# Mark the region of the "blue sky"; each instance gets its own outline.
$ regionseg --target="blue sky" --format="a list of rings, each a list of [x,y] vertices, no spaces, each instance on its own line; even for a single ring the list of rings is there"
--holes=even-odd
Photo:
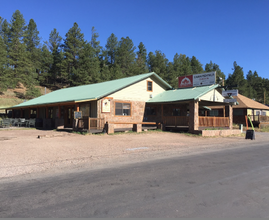
[[[13,13],[18,9],[22,13],[27,24],[32,17],[35,21],[43,41],[47,41],[51,32],[55,27],[63,38],[76,21],[86,39],[90,41],[92,25],[98,32],[101,46],[105,46],[108,37],[113,33],[119,38],[129,36],[137,47],[141,41],[146,46],[147,52],[161,50],[171,62],[176,53],[185,54],[190,57],[194,56],[204,65],[211,61],[219,65],[227,78],[229,73],[232,73],[233,62],[236,61],[238,65],[242,67],[245,74],[250,70],[257,71],[259,76],[269,78],[268,68],[269,58],[269,12],[269,0],[174,0],[75,0],[48,0],[44,1],[34,0],[1,0],[0,16],[10,21]]]

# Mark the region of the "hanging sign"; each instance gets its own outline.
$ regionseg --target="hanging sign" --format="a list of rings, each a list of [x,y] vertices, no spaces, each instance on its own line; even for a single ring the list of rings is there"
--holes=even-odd
[[[178,86],[179,88],[194,87],[201,86],[212,85],[216,83],[216,72],[207,72],[209,73],[204,73],[192,75],[186,76],[178,77]]]
[[[225,97],[229,96],[227,97],[234,96],[238,96],[238,90],[225,90],[227,91],[222,91],[222,96],[227,96]]]
[[[224,102],[231,103],[237,102],[237,99],[224,99]]]

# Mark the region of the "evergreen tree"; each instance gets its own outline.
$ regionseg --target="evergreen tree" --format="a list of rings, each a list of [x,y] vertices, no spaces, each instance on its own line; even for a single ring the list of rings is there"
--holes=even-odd
[[[247,95],[247,84],[245,79],[244,76],[243,68],[236,64],[238,63],[234,62],[233,65],[233,73],[228,76],[226,83],[226,85],[231,87],[235,85],[237,85],[239,93],[242,95]]]
[[[100,45],[100,41],[99,41],[96,39],[100,36],[98,35],[100,34],[96,33],[96,30],[93,26],[91,30],[92,35],[91,36],[91,40],[90,42],[91,46],[95,51],[96,57],[99,57],[100,51],[101,53],[102,47]]]
[[[165,54],[158,50],[154,52],[156,53],[154,55],[151,51],[148,55],[148,63],[150,72],[154,72],[160,76],[161,78],[165,79],[166,77],[166,69],[168,64],[168,60],[165,55]]]
[[[79,52],[79,56],[78,63],[79,68],[75,69],[74,68],[73,80],[73,84],[76,85],[80,85],[93,83],[97,83],[101,81],[100,72],[100,66],[98,57],[96,56],[96,52],[95,48],[92,47],[91,44],[87,43]]]
[[[137,52],[136,64],[136,68],[134,74],[135,75],[146,73],[148,72],[147,61],[147,51],[143,43],[141,41],[138,47],[139,50]]]
[[[81,33],[81,29],[79,28],[77,23],[74,23],[73,27],[70,29],[66,35],[66,37],[64,40],[63,48],[64,52],[64,58],[65,72],[66,74],[69,78],[71,85],[75,85],[76,83],[75,81],[77,78],[76,74],[79,67],[79,61],[78,63],[79,57],[80,59],[79,54],[80,50],[82,50],[85,45],[84,35],[85,34]]]
[[[38,79],[40,84],[42,85],[47,84],[49,83],[50,75],[51,66],[53,62],[53,58],[52,55],[48,49],[46,45],[43,45],[41,50],[40,65],[40,69]]]
[[[264,99],[264,87],[262,78],[258,76],[258,74],[255,70],[253,74],[251,70],[250,70],[247,75],[246,78],[247,78],[248,88],[249,89],[248,94],[249,94],[248,97],[255,98],[255,100],[260,102],[262,103]]]
[[[9,36],[10,29],[10,25],[5,18],[4,22],[2,19],[1,23],[0,36],[1,34],[5,47],[6,45],[6,50],[8,50]]]
[[[2,38],[2,36],[0,36],[0,92],[6,91],[9,87],[11,83],[10,82],[11,79],[9,75],[9,71],[7,63],[8,63],[7,58],[7,54],[6,47]]]
[[[26,51],[26,46],[23,41],[25,36],[25,31],[26,27],[25,25],[25,21],[22,15],[18,9],[13,15],[11,20],[10,29],[8,36],[8,50],[9,64],[11,68],[11,76],[13,80],[12,86],[15,87],[19,81],[20,82],[27,86],[31,85],[36,83],[35,80],[37,76],[32,65],[29,55]]]
[[[108,39],[107,38],[107,42],[105,46],[106,48],[106,59],[109,65],[110,66],[114,64],[115,64],[116,52],[118,48],[118,43],[119,45],[117,37],[112,33]]]
[[[190,61],[190,65],[192,70],[192,74],[198,74],[203,72],[203,70],[202,66],[203,66],[195,56],[192,56],[191,60]]]
[[[122,74],[125,76],[130,76],[134,75],[135,57],[136,56],[134,50],[135,52],[136,47],[134,45],[132,40],[129,37],[123,38],[123,36],[119,42],[119,46],[116,52],[116,56],[115,60],[116,64],[120,66]]]
[[[216,64],[211,61],[210,62],[209,64],[208,62],[205,66],[205,72],[211,72],[216,71],[216,83],[221,84],[222,84],[223,80],[225,80],[225,74],[220,70],[219,65]]]
[[[26,45],[26,51],[28,52],[28,56],[29,56],[32,63],[33,67],[36,71],[36,73],[39,73],[39,71],[41,63],[40,59],[41,55],[41,51],[39,47],[40,45],[39,31],[37,30],[37,26],[33,19],[30,19],[29,23],[25,32],[24,42]]]
[[[57,80],[58,79],[62,84],[64,80],[63,78],[67,78],[67,76],[64,77],[60,71],[61,63],[63,60],[60,53],[60,48],[62,40],[62,37],[60,36],[58,31],[54,28],[51,32],[49,36],[49,42],[46,42],[47,47],[49,48],[52,56],[51,57],[51,65],[50,70],[48,76],[48,81],[47,83],[55,84]]]

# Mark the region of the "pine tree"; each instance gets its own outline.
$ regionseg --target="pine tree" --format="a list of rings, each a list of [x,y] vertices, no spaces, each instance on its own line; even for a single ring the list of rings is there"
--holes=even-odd
[[[11,68],[11,74],[13,81],[13,87],[15,87],[19,81],[20,82],[27,86],[37,83],[35,82],[37,75],[32,65],[29,55],[26,50],[26,46],[23,41],[25,36],[25,31],[26,27],[25,25],[25,21],[22,15],[18,9],[13,15],[10,24],[10,30],[8,36],[8,50],[9,64]]]
[[[97,39],[99,36],[99,34],[97,33],[95,28],[93,27],[92,26],[91,32],[92,36],[91,34],[91,39],[90,44],[93,49],[94,49],[96,57],[99,57],[100,53],[102,49],[102,47],[100,45],[100,41],[97,40]]]
[[[9,69],[7,63],[8,63],[7,58],[7,54],[6,47],[2,38],[2,36],[0,36],[0,92],[6,91],[9,87],[10,85],[10,81],[11,79],[9,75]]]
[[[53,62],[53,58],[52,55],[48,49],[46,45],[43,45],[41,50],[40,63],[40,69],[38,77],[39,83],[42,85],[48,84],[49,83],[50,73],[51,66]]]
[[[216,83],[221,84],[222,84],[223,80],[225,80],[225,74],[220,70],[219,65],[216,64],[211,61],[210,62],[209,64],[208,62],[205,66],[205,72],[211,72],[216,71]]]
[[[168,64],[168,60],[165,55],[164,53],[163,53],[159,50],[155,51],[155,53],[154,55],[151,51],[148,55],[148,62],[149,70],[150,72],[154,72],[160,76],[161,78],[165,79],[166,77],[166,69]]]
[[[138,47],[139,50],[138,50],[136,54],[137,54],[136,63],[136,68],[134,74],[135,75],[141,74],[149,72],[148,70],[147,63],[147,51],[143,43],[141,41]]]
[[[235,85],[239,86],[238,87],[239,93],[242,95],[247,95],[247,84],[245,79],[244,76],[243,68],[236,64],[238,63],[234,62],[233,65],[234,68],[232,69],[234,70],[232,74],[229,74],[228,79],[227,77],[226,85],[231,87]]]
[[[58,68],[62,65],[59,63],[63,61],[63,60],[60,53],[60,48],[62,41],[62,37],[60,36],[58,31],[54,28],[51,32],[49,36],[49,42],[45,42],[47,46],[50,50],[51,54],[51,65],[50,70],[48,76],[48,82],[46,83],[54,84],[54,86],[57,81],[57,78],[61,83],[63,82],[62,75],[60,72],[60,68]]]
[[[77,23],[74,23],[73,27],[70,29],[66,35],[66,37],[64,40],[63,48],[64,52],[64,58],[65,72],[68,77],[71,84],[72,85],[76,85],[75,81],[77,78],[75,74],[76,74],[79,67],[78,61],[79,59],[79,54],[80,50],[82,50],[85,45],[84,34],[81,33],[81,29],[79,28]]]
[[[115,62],[116,52],[118,48],[118,43],[119,45],[117,37],[112,33],[108,39],[107,38],[107,42],[105,46],[106,48],[105,52],[106,54],[105,56],[107,61],[109,65],[110,66],[111,66],[116,63]]]
[[[136,57],[134,50],[135,52],[136,47],[134,45],[132,40],[129,37],[123,38],[123,36],[119,42],[119,46],[116,52],[115,64],[116,63],[119,67],[120,66],[122,74],[125,76],[130,76],[134,75],[135,55]]]
[[[37,26],[33,19],[30,19],[29,23],[25,32],[24,42],[26,45],[26,51],[28,52],[28,56],[29,56],[32,63],[33,68],[35,69],[37,74],[38,74],[40,70],[41,60],[40,62],[41,53],[40,44],[39,31],[37,30]]]
[[[203,72],[203,70],[202,66],[203,66],[195,56],[192,56],[191,60],[190,61],[190,65],[192,70],[192,74],[198,74]]]

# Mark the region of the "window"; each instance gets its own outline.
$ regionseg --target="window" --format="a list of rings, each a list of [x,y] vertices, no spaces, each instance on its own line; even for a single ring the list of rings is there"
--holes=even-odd
[[[146,107],[145,110],[145,112],[147,116],[152,115],[156,115],[156,107]]]
[[[210,116],[219,116],[219,114],[218,110],[211,110],[210,112]]]
[[[115,115],[126,116],[130,116],[131,114],[131,103],[120,103],[116,102],[115,105],[116,103],[115,108]]]
[[[152,93],[153,89],[153,82],[151,81],[147,81],[147,91],[151,91]]]
[[[174,108],[173,111],[172,115],[175,116],[180,116],[180,109]]]
[[[240,116],[244,115],[244,110],[242,109],[234,109],[233,111],[233,115],[236,116]]]

